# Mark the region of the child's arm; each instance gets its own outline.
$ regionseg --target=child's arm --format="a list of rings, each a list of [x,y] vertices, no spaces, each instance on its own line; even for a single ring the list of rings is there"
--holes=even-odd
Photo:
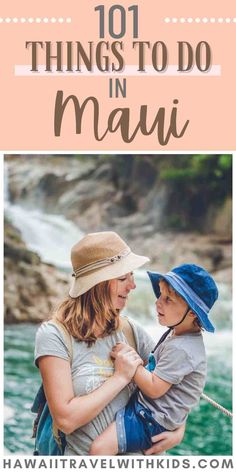
[[[168,391],[172,384],[165,381],[160,378],[146,369],[141,365],[137,369],[133,378],[134,381],[142,392],[149,397],[154,399],[162,396]],[[132,351],[137,352],[133,348],[123,343],[118,343],[113,349],[111,355],[114,359],[119,352]]]
[[[154,399],[162,396],[168,391],[172,384],[165,381],[160,378],[156,375],[150,372],[142,366],[140,365],[137,369],[133,379],[134,381],[142,392],[149,397]]]

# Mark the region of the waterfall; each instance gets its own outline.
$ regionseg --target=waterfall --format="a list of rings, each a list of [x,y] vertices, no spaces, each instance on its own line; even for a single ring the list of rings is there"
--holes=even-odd
[[[4,201],[5,215],[21,233],[22,237],[28,248],[39,254],[43,262],[50,263],[65,270],[70,270],[70,250],[73,245],[80,240],[83,235],[82,231],[72,222],[67,219],[62,215],[58,215],[45,213],[39,209],[27,209],[22,206],[10,203],[8,184],[8,170],[7,163],[4,164]]]
[[[9,193],[8,176],[8,164],[6,163],[4,163],[4,209],[5,207],[5,210],[9,203]]]

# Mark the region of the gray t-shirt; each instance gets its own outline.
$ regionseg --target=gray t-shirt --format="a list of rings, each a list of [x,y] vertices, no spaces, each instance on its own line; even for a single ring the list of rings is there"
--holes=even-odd
[[[200,333],[191,333],[183,335],[167,337],[165,341],[159,345],[154,354],[156,365],[155,369],[153,373],[163,380],[173,384],[170,388],[164,395],[159,398],[154,400],[139,392],[139,401],[153,412],[154,417],[158,423],[168,430],[173,430],[184,423],[189,412],[198,402],[205,384],[206,374],[206,357],[202,334]]]
[[[110,357],[110,353],[113,346],[118,342],[127,342],[126,338],[121,330],[117,330],[116,332],[104,338],[100,338],[90,347],[84,342],[76,340],[72,337],[73,354],[72,367],[72,379],[75,396],[81,396],[87,394],[99,387],[106,379],[114,373],[113,363]],[[87,455],[92,442],[115,418],[117,411],[126,405],[134,389],[134,384],[129,384],[114,398],[94,420],[78,429],[71,434],[67,436],[67,444],[65,455]],[[35,363],[41,356],[48,355],[55,356],[69,361],[68,349],[64,340],[63,334],[58,327],[49,321],[42,324],[38,330],[36,335],[35,354]],[[133,329],[137,347],[137,351],[143,360],[147,360],[149,353],[154,347],[154,341],[140,326],[132,323]]]

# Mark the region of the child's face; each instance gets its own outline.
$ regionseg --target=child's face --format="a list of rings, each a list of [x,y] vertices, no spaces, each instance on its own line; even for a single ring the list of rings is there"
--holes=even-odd
[[[159,285],[161,294],[159,298],[158,298],[156,302],[156,306],[158,317],[159,323],[164,326],[172,326],[178,323],[183,317],[186,311],[188,306],[186,302],[171,289],[165,281],[160,281]]]

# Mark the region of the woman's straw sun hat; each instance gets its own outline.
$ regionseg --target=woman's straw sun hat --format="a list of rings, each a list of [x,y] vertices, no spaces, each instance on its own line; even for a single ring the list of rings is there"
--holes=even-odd
[[[126,243],[121,239],[119,235],[111,231],[86,234],[79,242],[72,247],[71,254],[71,259],[73,270],[73,282],[69,294],[72,298],[76,298],[86,292],[94,286],[101,282],[120,277],[140,267],[150,260],[146,257],[134,254]]]

